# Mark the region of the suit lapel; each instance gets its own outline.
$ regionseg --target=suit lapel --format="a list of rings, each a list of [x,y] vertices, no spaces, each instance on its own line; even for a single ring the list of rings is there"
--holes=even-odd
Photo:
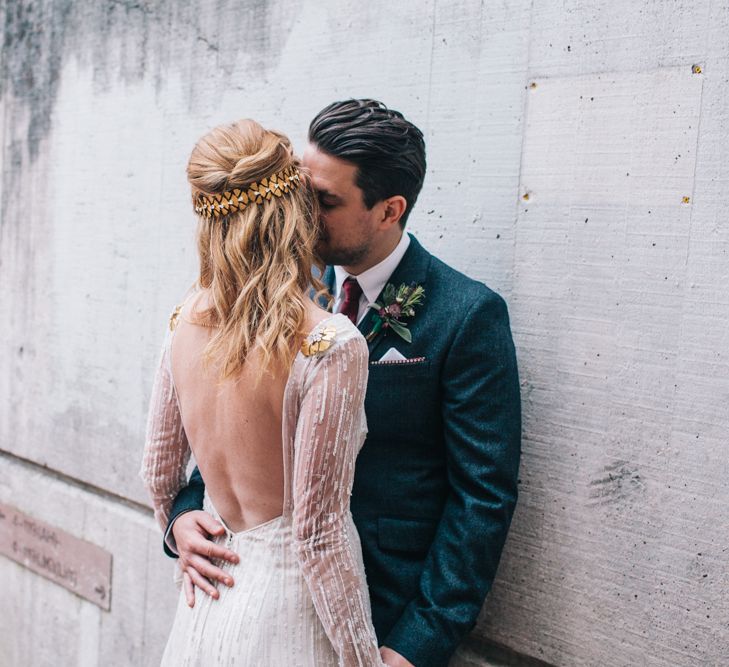
[[[387,281],[385,285],[392,283],[396,288],[403,284],[414,284],[424,285],[430,260],[430,255],[420,244],[413,235],[409,233],[410,243],[403,257]],[[357,326],[365,337],[371,332],[373,325],[373,312],[370,308]],[[384,338],[394,336],[401,340],[396,334],[381,332],[368,344],[370,357]],[[384,288],[378,296],[377,301],[381,303]],[[332,278],[334,273],[332,268]]]

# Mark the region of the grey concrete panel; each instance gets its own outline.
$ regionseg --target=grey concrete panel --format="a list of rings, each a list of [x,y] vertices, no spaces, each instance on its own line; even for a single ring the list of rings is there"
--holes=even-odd
[[[133,666],[158,664],[176,605],[177,591],[172,580],[173,562],[162,555],[159,531],[148,510],[128,506],[111,497],[98,494],[42,470],[32,464],[21,463],[1,454],[3,475],[0,485],[0,502],[24,506],[27,514],[113,553],[110,611],[105,610],[4,556],[0,556],[0,575],[5,585],[4,606],[11,611],[0,626],[0,645],[3,649],[2,664],[14,667],[44,667],[48,665],[80,666],[97,665]]]

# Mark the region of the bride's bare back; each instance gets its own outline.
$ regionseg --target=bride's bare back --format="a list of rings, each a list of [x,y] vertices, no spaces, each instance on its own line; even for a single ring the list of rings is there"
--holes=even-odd
[[[257,381],[261,362],[260,355],[254,351],[246,361],[239,377],[229,380],[220,380],[220,369],[215,364],[204,361],[204,350],[215,330],[195,323],[200,318],[195,315],[206,307],[206,293],[202,292],[187,302],[181,310],[171,348],[172,374],[179,402],[185,432],[212,501],[230,530],[236,532],[249,529],[281,515],[284,501],[284,472],[282,436],[283,400],[289,373],[288,369],[269,371]],[[312,304],[307,315],[307,331],[329,315]]]
[[[231,575],[247,582],[212,605],[195,605],[191,614],[181,601],[165,654],[164,664],[180,665],[192,655],[243,657],[244,664],[268,664],[273,651],[282,656],[275,664],[291,664],[301,658],[309,665],[382,665],[371,616],[360,546],[350,509],[355,460],[366,435],[364,402],[369,363],[365,339],[344,314],[328,315],[312,305],[305,319],[311,330],[289,373],[266,374],[258,385],[253,381],[261,360],[251,353],[235,382],[220,382],[216,366],[203,364],[204,351],[213,330],[195,323],[194,296],[170,323],[153,385],[141,472],[161,528],[166,529],[173,501],[185,481],[185,468],[192,448],[206,483],[207,509],[229,526],[216,542],[227,541],[239,554],[239,563],[230,566]],[[202,632],[202,628],[223,628],[223,634]]]

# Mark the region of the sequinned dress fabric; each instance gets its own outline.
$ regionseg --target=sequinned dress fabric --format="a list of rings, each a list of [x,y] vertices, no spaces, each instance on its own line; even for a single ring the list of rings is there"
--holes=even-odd
[[[189,608],[181,591],[172,630],[161,663],[166,666],[205,665],[308,667],[382,665],[373,626],[359,539],[349,509],[355,460],[367,432],[363,403],[367,380],[367,346],[361,334],[347,318],[339,314],[325,319],[310,333],[308,355],[298,352],[287,380],[283,407],[284,499],[282,515],[246,531],[233,532],[229,529],[215,541],[228,546],[240,556],[239,564],[218,563],[236,579],[235,587],[217,586],[221,596],[216,600],[198,592],[194,608]],[[191,454],[172,376],[169,352],[174,331],[166,338],[153,388],[141,474],[150,493],[158,522],[164,532],[172,504],[179,489],[185,484],[185,468]],[[206,493],[204,508],[225,525]],[[323,345],[317,342],[325,331],[336,331]]]

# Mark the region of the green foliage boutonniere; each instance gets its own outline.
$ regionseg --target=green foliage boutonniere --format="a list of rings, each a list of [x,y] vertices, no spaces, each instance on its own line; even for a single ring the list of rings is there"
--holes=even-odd
[[[415,314],[415,307],[422,304],[425,294],[424,287],[414,284],[408,285],[402,284],[397,289],[391,284],[387,284],[383,292],[382,303],[378,302],[371,304],[369,308],[374,309],[373,318],[374,326],[366,338],[367,342],[371,342],[382,330],[390,329],[408,342],[412,342],[412,335],[406,323],[402,322],[402,318],[412,318]]]

